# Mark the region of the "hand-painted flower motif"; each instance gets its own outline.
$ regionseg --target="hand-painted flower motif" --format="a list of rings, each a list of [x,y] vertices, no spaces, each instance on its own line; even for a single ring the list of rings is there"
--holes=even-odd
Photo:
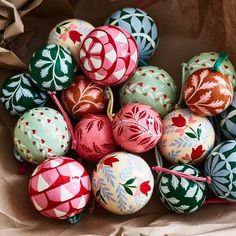
[[[202,147],[204,146],[200,145],[196,148],[192,148],[191,159],[194,160],[198,159],[201,155],[202,157],[202,154],[206,151],[202,149],[204,148]]]
[[[184,117],[180,114],[179,113],[178,117],[173,117],[172,120],[173,124],[171,124],[177,127],[184,127],[186,125],[186,121]]]
[[[139,187],[140,191],[147,196],[149,191],[151,190],[151,188],[149,184],[149,181],[146,181],[142,183]]]

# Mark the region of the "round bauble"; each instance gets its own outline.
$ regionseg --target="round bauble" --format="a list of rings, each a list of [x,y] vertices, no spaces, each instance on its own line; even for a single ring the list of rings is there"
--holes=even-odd
[[[232,101],[233,97],[233,88],[231,83],[225,75],[220,72],[215,72],[210,69],[200,69],[192,74],[185,83],[183,88],[184,92],[184,99],[189,109],[197,114],[201,116],[213,116],[222,112],[229,106]]]
[[[162,116],[166,115],[169,112],[173,109],[175,104],[176,98],[177,89],[175,81],[172,78],[167,72],[157,67],[153,66],[146,66],[142,67],[139,67],[131,78],[126,81],[123,85],[120,90],[120,101],[121,107],[129,103],[138,102],[144,104],[149,105]]]
[[[138,45],[140,58],[144,59],[145,60],[149,58],[154,52],[157,46],[158,42],[159,36],[156,23],[155,22],[146,12],[140,9],[136,8],[124,8],[115,12],[109,17],[105,23],[106,25],[110,24],[111,25],[115,25],[125,29],[127,31],[134,37]]]
[[[207,53],[202,53],[198,55],[195,56],[188,61],[185,73],[185,80],[187,80],[191,74],[200,69],[207,68],[212,68],[216,62],[219,57],[219,54],[214,52],[205,52]],[[236,72],[234,67],[228,59],[225,59],[221,64],[220,68],[220,72],[227,76],[230,81],[231,81],[233,88],[236,88]]]
[[[113,121],[113,134],[116,142],[124,149],[131,152],[138,153],[142,153],[147,151],[151,149],[156,145],[160,138],[162,134],[162,122],[159,114],[154,111],[150,106],[138,103],[132,103],[123,107],[116,115]]]
[[[114,140],[112,130],[112,126],[111,122],[107,116],[103,115],[88,115],[79,121],[75,128],[75,135],[77,139],[77,152],[80,157],[88,161],[93,162],[97,162],[106,155],[117,150],[117,146]]]
[[[35,108],[28,111],[22,116],[19,119],[15,127],[14,132],[14,142],[16,150],[23,159],[34,164],[38,164],[42,162],[46,159],[55,156],[63,156],[67,151],[69,147],[70,143],[70,137],[67,125],[63,117],[60,113],[53,109],[45,107],[41,107],[39,108]]]
[[[219,118],[220,127],[223,134],[227,139],[236,139],[236,92],[234,92],[234,95],[233,100],[229,107],[223,112],[219,114],[218,118]]]
[[[81,43],[87,34],[88,34],[95,28],[91,24],[83,20],[79,19],[68,19],[66,20],[61,22],[56,25],[51,31],[48,38],[48,44],[57,44],[69,49],[72,54],[76,60],[77,62],[79,58],[79,51]]]
[[[107,210],[113,213],[120,215],[126,215],[131,214],[136,212],[145,206],[151,197],[153,191],[154,185],[154,181],[152,173],[150,168],[146,162],[140,157],[136,155],[130,153],[124,152],[115,152],[105,156],[97,165],[96,169],[93,173],[92,182],[92,189],[95,197],[98,202]]]
[[[206,184],[203,182],[199,182],[195,180],[189,180],[182,177],[179,177],[172,174],[166,173],[162,174],[160,179],[158,193],[159,191],[160,198],[164,205],[171,210],[177,213],[191,213],[199,209],[203,204],[206,198]],[[183,164],[174,166],[169,169],[180,172],[197,177],[200,177],[200,172],[195,168],[189,165]]]
[[[29,69],[32,80],[40,89],[47,91],[59,91],[64,89],[68,87],[71,83],[75,76],[76,66],[76,62],[69,50],[59,45],[53,44],[49,44],[51,45],[44,46],[38,49],[33,55],[29,65]]]
[[[114,26],[105,26],[99,27],[90,32],[86,37],[82,43],[79,58],[80,56],[80,61],[81,67],[86,76],[94,82],[98,84],[110,86],[119,84],[131,77],[135,70],[137,66],[138,62],[138,51],[136,43],[133,37],[127,32],[121,28]]]
[[[107,105],[108,99],[105,92],[105,87],[100,85],[98,85],[93,82],[89,80],[84,76],[82,75],[78,75],[74,80],[70,86],[62,92],[62,103],[66,109],[68,113],[76,119],[78,119],[85,115],[92,113],[94,114],[99,113],[103,113]]]
[[[178,109],[173,111],[167,115],[163,119],[163,134],[159,143],[158,144],[158,148],[162,156],[166,158],[170,162],[175,164],[180,163],[193,164],[197,164],[204,160],[214,146],[215,138],[215,132],[213,127],[208,118],[199,116],[193,113],[187,109]]]
[[[225,199],[231,201],[236,201],[236,157],[236,140],[229,140],[225,141],[214,148],[211,153],[207,158],[205,164],[205,175],[211,177],[211,183],[209,186],[210,188],[217,197]]]
[[[27,110],[44,105],[47,99],[47,96],[45,92],[40,90],[39,88],[34,85],[29,74],[27,73],[21,73],[8,78],[3,84],[1,87],[0,94],[0,99],[4,106],[7,111],[12,115],[20,115],[24,114]]]
[[[45,161],[36,168],[32,174],[29,183],[29,195],[32,202],[35,208],[43,215],[49,218],[57,220],[68,219],[66,218],[72,217],[84,210],[85,207],[88,202],[90,194],[91,189],[91,185],[89,175],[81,164],[74,160],[70,158],[66,157],[56,157]]]

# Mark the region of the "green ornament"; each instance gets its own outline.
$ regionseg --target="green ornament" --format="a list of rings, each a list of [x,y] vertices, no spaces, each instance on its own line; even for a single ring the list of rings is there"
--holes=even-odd
[[[64,156],[69,148],[70,142],[70,136],[67,125],[62,115],[57,111],[53,109],[45,107],[38,107],[40,108],[35,108],[28,111],[22,116],[19,119],[15,127],[14,132],[14,140],[15,148],[18,154],[25,160],[34,164],[38,164],[51,157],[56,156]]]
[[[40,89],[47,91],[58,91],[68,88],[75,76],[76,66],[76,62],[72,55],[68,49],[58,45],[54,44],[49,44],[51,45],[44,46],[40,48],[34,53],[29,66],[29,69],[32,80]]]
[[[179,177],[172,174],[164,173],[161,176],[159,186],[159,192],[160,198],[163,203],[168,208],[173,211],[177,213],[191,213],[195,211],[200,208],[203,204],[205,200],[206,196],[206,187],[205,183],[193,180],[188,180],[182,177]],[[182,165],[177,165],[170,168],[172,170],[180,172],[197,177],[199,177],[200,173],[197,169],[190,165],[184,164],[180,164]]]
[[[198,55],[195,56],[188,61],[185,70],[185,82],[189,77],[189,76],[195,72],[196,71],[203,68],[212,68],[219,57],[219,54],[214,52],[205,52],[207,53],[202,53]],[[234,89],[236,88],[236,72],[234,67],[228,59],[225,59],[221,64],[220,68],[220,72],[224,74],[228,77],[231,82]]]
[[[27,73],[22,73],[8,78],[3,84],[0,91],[0,99],[4,106],[7,111],[12,115],[20,115],[24,114],[27,110],[44,105],[47,99],[47,96],[45,92],[40,90],[39,88],[34,85],[29,74]]]
[[[217,146],[213,149],[211,154],[207,158],[205,164],[205,175],[211,177],[211,183],[209,186],[210,188],[217,197],[225,199],[231,201],[236,201],[236,140],[229,140],[223,142]]]
[[[150,106],[162,116],[166,115],[168,113],[173,110],[176,101],[176,97],[177,89],[176,84],[172,77],[164,70],[154,66],[144,66],[138,68],[133,76],[128,80],[124,83],[120,90],[120,101],[121,107],[129,103],[137,102],[148,105]]]

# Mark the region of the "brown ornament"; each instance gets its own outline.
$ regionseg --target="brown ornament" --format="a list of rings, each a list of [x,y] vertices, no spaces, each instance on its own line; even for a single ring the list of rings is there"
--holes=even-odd
[[[103,113],[107,105],[108,100],[105,93],[105,87],[100,85],[98,85],[93,82],[89,80],[83,75],[78,75],[70,86],[62,92],[62,103],[66,109],[68,113],[76,119],[78,119],[85,115],[93,113],[94,114]]]
[[[222,112],[229,106],[232,101],[233,97],[233,88],[231,83],[225,75],[220,72],[216,72],[209,69],[201,69],[196,71],[189,77],[185,83],[184,88],[184,98],[186,103],[190,110],[197,114],[201,116],[213,116]]]

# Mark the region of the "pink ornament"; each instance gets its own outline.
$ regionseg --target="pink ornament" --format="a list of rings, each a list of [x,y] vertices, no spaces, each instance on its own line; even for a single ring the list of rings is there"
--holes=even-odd
[[[76,161],[70,158],[64,157],[55,157],[45,161],[36,168],[31,176],[29,183],[29,195],[32,202],[36,209],[43,215],[52,219],[65,219],[73,216],[81,212],[85,207],[89,199],[91,187],[90,179],[86,171],[82,165]]]
[[[116,26],[109,25],[96,28],[87,35],[81,46],[79,58],[82,70],[84,71],[85,75],[93,81],[98,84],[110,86],[119,84],[131,77],[135,70],[137,66],[138,62],[138,50],[137,45],[132,35],[127,32],[123,29]]]
[[[113,122],[113,134],[116,142],[123,148],[128,151],[136,153],[142,153],[147,151],[153,148],[157,143],[161,137],[162,133],[162,129],[163,125],[159,114],[154,111],[150,106],[138,103],[132,103],[123,107],[116,115]]]
[[[117,150],[117,147],[113,137],[112,130],[112,125],[110,121],[107,116],[103,115],[91,115],[93,114],[85,116],[81,121],[79,121],[75,128],[75,135],[77,138],[77,152],[80,157],[88,161],[93,162],[97,162],[106,155]]]

